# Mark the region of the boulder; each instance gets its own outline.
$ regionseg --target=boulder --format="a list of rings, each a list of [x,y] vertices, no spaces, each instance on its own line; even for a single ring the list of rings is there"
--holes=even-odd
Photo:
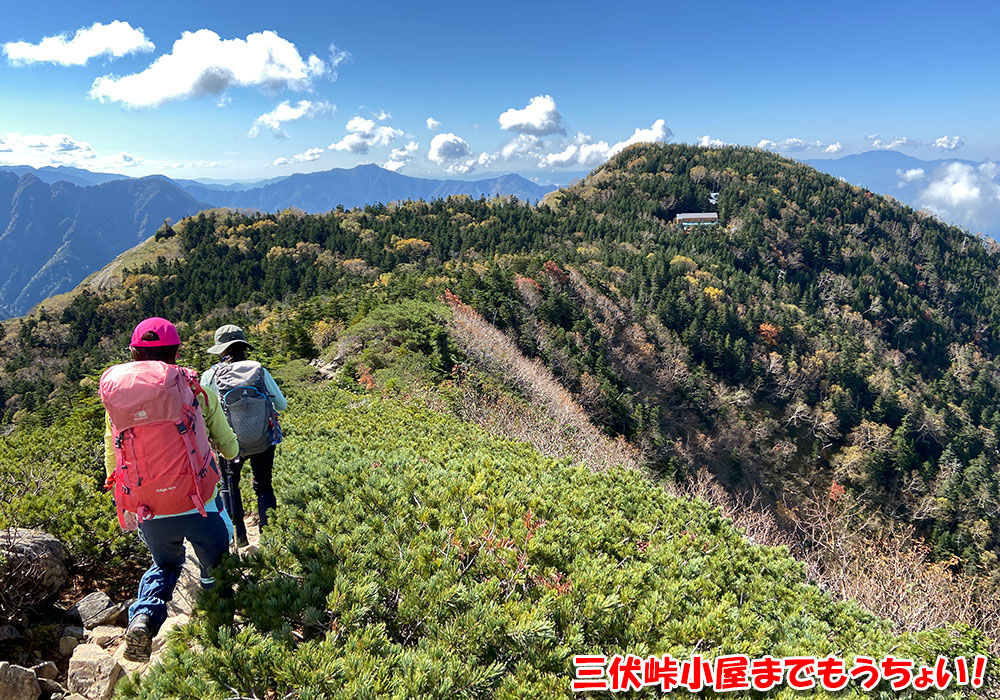
[[[35,673],[29,669],[4,662],[0,662],[0,700],[37,700],[41,692]]]
[[[87,595],[79,601],[70,609],[69,614],[72,619],[81,621],[85,628],[90,629],[106,622],[109,611],[113,606],[110,598],[103,592],[98,591]]]
[[[9,641],[20,638],[21,635],[18,629],[12,625],[8,624],[0,626],[0,642]]]
[[[59,639],[58,650],[60,655],[64,657],[70,657],[80,642],[78,638],[71,636],[64,636]]]
[[[63,628],[61,636],[59,640],[59,653],[64,657],[69,657],[78,644],[83,639],[85,632],[84,627],[74,626],[67,626]]]
[[[52,696],[57,694],[62,695],[65,693],[65,689],[57,682],[55,680],[43,678],[38,678],[39,686],[42,694],[50,696],[50,700]]]
[[[70,661],[67,682],[68,687],[71,692],[80,694],[89,700],[107,700],[112,696],[115,686],[122,675],[123,669],[106,651],[96,644],[82,644],[76,648]]]
[[[101,625],[93,629],[88,632],[88,642],[104,647],[108,646],[124,634],[125,628],[109,625]]]
[[[47,661],[35,665],[31,669],[39,679],[45,679],[54,680],[58,674],[58,669],[55,663],[51,661]]]
[[[0,575],[5,587],[5,596],[21,609],[38,609],[53,598],[66,582],[68,575],[64,549],[57,538],[39,530],[16,528],[0,529],[0,558],[5,560],[0,569]]]

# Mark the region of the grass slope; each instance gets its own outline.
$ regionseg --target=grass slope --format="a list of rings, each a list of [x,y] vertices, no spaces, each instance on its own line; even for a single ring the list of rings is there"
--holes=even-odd
[[[276,462],[280,509],[258,553],[228,566],[224,575],[238,584],[233,600],[207,599],[202,617],[173,636],[166,661],[139,684],[125,682],[119,696],[134,698],[296,697],[301,698],[433,697],[504,698],[570,697],[571,655],[581,653],[689,654],[824,655],[893,654],[919,658],[984,652],[988,640],[970,630],[938,630],[900,637],[890,633],[888,624],[852,604],[836,602],[805,581],[802,566],[780,549],[753,546],[719,513],[702,502],[676,499],[632,470],[594,471],[541,456],[527,445],[494,439],[475,427],[431,411],[357,390],[305,385],[290,388],[290,410],[284,420],[286,438]],[[785,688],[773,697],[804,697]]]

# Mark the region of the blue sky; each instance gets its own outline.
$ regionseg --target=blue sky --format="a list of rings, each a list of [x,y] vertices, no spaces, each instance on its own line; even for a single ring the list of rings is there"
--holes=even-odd
[[[450,3],[174,2],[168,3],[20,3],[0,25],[0,163],[65,164],[137,175],[161,172],[176,177],[254,179],[375,162],[411,175],[482,177],[508,171],[533,171],[556,182],[561,174],[589,170],[632,139],[759,145],[797,157],[835,157],[885,147],[925,158],[997,159],[998,55],[991,42],[1000,23],[1000,5],[989,3],[851,2]],[[63,47],[42,39],[64,35]]]

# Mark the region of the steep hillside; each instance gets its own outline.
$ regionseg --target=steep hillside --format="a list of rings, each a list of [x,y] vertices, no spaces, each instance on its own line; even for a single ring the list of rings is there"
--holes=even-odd
[[[660,470],[681,475],[704,465],[737,492],[756,487],[774,504],[843,488],[851,502],[880,514],[881,521],[915,525],[942,558],[957,554],[965,565],[991,570],[1000,536],[996,446],[1000,301],[1000,259],[992,245],[794,162],[750,149],[703,149],[669,146],[633,148],[599,169],[578,186],[549,196],[541,207],[461,198],[309,216],[217,214],[190,219],[178,228],[184,260],[155,264],[126,281],[127,294],[80,295],[58,319],[35,320],[6,335],[7,372],[0,382],[8,413],[40,405],[56,385],[51,379],[28,380],[37,343],[86,369],[89,355],[143,314],[164,313],[200,325],[218,309],[355,290],[374,281],[390,295],[431,297],[448,287],[550,367],[600,424],[640,446]],[[681,229],[671,221],[678,211],[708,209],[712,191],[717,191],[721,226]],[[323,318],[300,318],[304,335]],[[65,329],[57,333],[40,331],[53,322]]]
[[[97,185],[79,187],[63,180],[50,185],[30,173],[20,176],[0,172],[0,316],[11,316],[24,313],[42,299],[71,288],[89,273],[100,269],[113,257],[154,233],[166,218],[181,218],[206,207],[169,182],[155,179],[116,180]]]
[[[347,390],[308,385],[292,387],[286,439],[277,460],[280,512],[260,551],[230,566],[226,575],[238,590],[233,600],[210,599],[199,622],[174,639],[169,656],[140,685],[121,688],[121,697],[194,699],[239,697],[364,698],[570,698],[573,654],[703,655],[825,655],[923,658],[974,653],[985,641],[973,634],[938,631],[896,637],[882,621],[851,604],[836,603],[805,582],[801,566],[776,549],[752,546],[710,507],[666,495],[633,470],[600,473],[543,458],[524,445],[493,439],[470,425],[356,388]],[[802,697],[784,687],[770,697]],[[857,687],[838,697],[868,697]],[[832,697],[818,688],[810,697]]]
[[[376,206],[321,215],[208,212],[163,229],[149,246],[171,246],[108,272],[121,285],[85,286],[59,306],[4,325],[0,395],[6,417],[22,430],[57,419],[107,361],[120,357],[130,328],[145,315],[165,315],[180,322],[189,363],[208,361],[198,350],[221,322],[248,326],[270,355],[322,360],[336,376],[439,403],[453,390],[458,414],[502,434],[530,440],[551,455],[583,455],[583,449],[548,449],[547,441],[567,438],[548,424],[531,437],[531,424],[551,414],[572,417],[566,426],[597,446],[586,425],[600,426],[626,459],[684,484],[708,468],[736,502],[753,501],[790,534],[797,554],[814,562],[812,572],[840,586],[839,572],[854,571],[866,557],[914,553],[912,577],[930,572],[935,608],[947,619],[971,620],[997,629],[996,560],[1000,538],[997,448],[1000,335],[1000,257],[995,246],[800,164],[753,149],[640,146],[629,148],[576,186],[550,195],[539,205],[464,197]],[[462,329],[414,305],[377,320],[370,312],[387,304],[439,301],[477,314]],[[720,225],[685,229],[673,223],[677,212],[708,210],[715,191]],[[504,365],[495,353],[522,353],[556,378],[534,381],[531,360]],[[395,353],[413,344],[429,359],[408,367]],[[922,613],[893,620],[905,630],[930,624]],[[382,352],[371,334],[384,327],[393,331]],[[584,420],[558,411],[569,402],[584,407]],[[522,398],[512,402],[503,383],[514,379]],[[447,340],[463,348],[456,360],[442,351]],[[413,371],[430,390],[409,390]],[[929,563],[920,544],[909,540],[910,531],[927,542]],[[866,583],[878,598],[878,579]]]

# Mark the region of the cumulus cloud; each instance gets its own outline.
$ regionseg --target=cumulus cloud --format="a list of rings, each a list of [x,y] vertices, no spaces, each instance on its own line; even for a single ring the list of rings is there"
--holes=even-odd
[[[61,134],[42,135],[34,134],[28,135],[16,133],[8,133],[0,137],[0,163],[7,165],[25,165],[39,167],[64,165],[84,167],[94,166],[97,161],[97,153],[89,143],[75,139],[71,135]]]
[[[282,102],[271,111],[257,117],[248,133],[252,137],[256,137],[263,128],[269,131],[277,138],[287,138],[288,134],[281,128],[283,123],[305,118],[311,118],[320,114],[335,112],[335,106],[325,101],[315,102],[307,100],[301,100],[294,106],[287,100]]]
[[[589,168],[601,163],[633,144],[647,142],[665,142],[671,138],[672,132],[665,124],[664,119],[658,119],[648,129],[636,128],[632,136],[611,146],[605,141],[595,141],[592,136],[579,131],[575,138],[561,150],[540,154],[538,164],[539,168],[564,168],[568,167]]]
[[[594,166],[603,162],[608,158],[611,148],[606,141],[594,141],[593,137],[582,132],[578,132],[572,143],[568,144],[563,150],[540,155],[538,164],[540,168],[556,167],[554,168],[573,167],[584,168]]]
[[[826,146],[823,152],[830,153],[838,153],[844,150],[844,146],[838,141],[837,141]]]
[[[939,150],[948,151],[952,151],[962,147],[965,143],[965,139],[958,136],[950,136],[946,135],[936,139],[933,143],[933,147]]]
[[[139,165],[143,162],[143,159],[125,152],[121,152],[107,164],[108,167],[115,168],[124,168],[135,167]]]
[[[347,123],[345,136],[339,141],[329,145],[329,150],[345,151],[357,154],[367,154],[373,147],[386,146],[402,135],[404,131],[387,126],[377,126],[374,120],[364,118],[356,115]]]
[[[988,162],[976,165],[952,161],[942,167],[916,199],[917,206],[927,209],[946,221],[959,224],[973,230],[984,230],[996,232],[1000,223],[1000,182],[996,181],[1000,170],[996,163]]]
[[[419,148],[419,144],[415,141],[411,141],[403,147],[391,149],[388,161],[382,167],[392,171],[397,172],[412,161],[416,152]]]
[[[724,141],[714,138],[707,134],[706,134],[696,139],[696,144],[703,147],[721,147],[726,145]]]
[[[664,142],[668,140],[672,137],[673,133],[665,124],[665,119],[658,119],[647,129],[636,128],[632,136],[626,140],[619,142],[612,146],[607,157],[611,157],[627,147],[636,143],[645,143],[649,142],[654,143]]]
[[[36,44],[22,41],[5,43],[3,47],[9,63],[16,65],[27,65],[37,63],[51,63],[65,66],[84,65],[91,59],[101,56],[119,58],[132,53],[153,51],[155,46],[146,36],[142,28],[133,28],[128,22],[116,20],[108,24],[96,22],[89,27],[80,28],[71,36],[67,33],[46,37]]]
[[[921,168],[915,168],[906,170],[898,169],[896,171],[897,176],[904,182],[909,183],[925,178],[925,171]]]
[[[287,158],[283,157],[276,158],[271,165],[280,166],[304,162],[314,161],[320,158],[324,151],[322,148],[312,148]]]
[[[156,107],[170,101],[220,94],[232,86],[254,86],[276,89],[306,90],[314,79],[330,70],[324,62],[313,54],[304,59],[294,44],[270,30],[248,35],[245,39],[222,39],[214,31],[203,29],[195,32],[185,32],[174,44],[171,52],[161,56],[142,72],[121,77],[110,75],[97,78],[92,85],[90,97],[103,101],[116,101],[133,108]]]
[[[518,136],[503,144],[497,154],[497,157],[503,160],[524,159],[535,159],[541,157],[544,153],[544,143],[539,137],[527,134],[519,134]]]
[[[432,117],[428,117],[426,120],[426,125],[428,130],[435,131],[441,126],[441,122],[437,120]]]
[[[899,137],[889,140],[884,140],[877,134],[872,134],[867,137],[870,142],[870,147],[876,150],[893,150],[906,145],[919,145],[906,137]]]
[[[776,142],[772,140],[764,139],[757,144],[757,148],[767,150],[790,152],[799,152],[815,148],[823,148],[824,144],[820,141],[810,141],[799,138],[793,137]],[[832,153],[837,151],[828,151]]]
[[[566,133],[562,123],[562,116],[556,107],[554,99],[548,95],[540,95],[531,98],[527,106],[522,109],[511,108],[499,115],[498,119],[501,129],[529,135],[540,136]]]
[[[474,158],[462,162],[454,163],[448,166],[445,171],[448,174],[455,175],[468,174],[474,170],[478,161]]]
[[[467,158],[471,152],[469,144],[462,138],[452,133],[443,133],[433,136],[427,156],[430,161],[440,164],[451,163],[460,159]]]
[[[385,121],[391,118],[391,113],[383,109],[381,109],[374,115],[377,121]]]

